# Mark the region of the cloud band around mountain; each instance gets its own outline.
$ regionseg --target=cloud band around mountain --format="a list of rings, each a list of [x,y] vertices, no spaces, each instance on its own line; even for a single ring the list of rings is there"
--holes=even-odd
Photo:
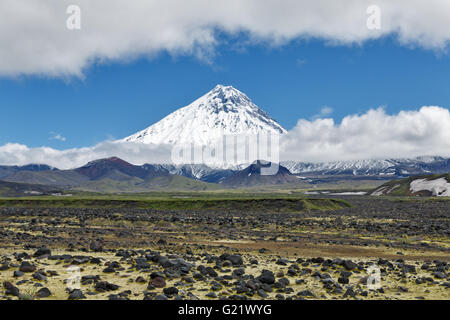
[[[425,106],[416,111],[402,111],[394,115],[388,115],[383,108],[372,109],[363,114],[346,116],[340,123],[335,123],[333,119],[299,120],[296,126],[280,138],[280,157],[281,161],[290,160],[305,162],[320,162],[350,160],[394,158],[408,158],[427,155],[450,156],[450,113],[448,109],[436,106]],[[7,165],[23,165],[33,163],[43,163],[62,169],[78,167],[90,161],[106,157],[117,156],[134,164],[155,163],[167,163],[171,161],[171,147],[167,145],[154,145],[135,143],[105,141],[92,147],[57,150],[48,147],[30,148],[24,145],[13,143],[0,146],[0,164]]]
[[[395,115],[388,115],[383,108],[373,109],[362,115],[350,115],[346,117],[337,125],[333,119],[318,119],[311,121],[301,119],[293,129],[283,139],[281,147],[282,153],[281,158],[287,160],[294,160],[318,162],[368,159],[405,158],[430,155],[450,156],[450,113],[448,109],[436,106],[425,106],[416,111],[402,111]]]
[[[401,45],[416,45],[432,49],[445,50],[450,40],[450,2],[441,0],[410,0],[406,1],[374,0],[265,0],[230,0],[226,1],[198,0],[183,1],[173,0],[95,0],[56,0],[40,1],[18,0],[2,0],[0,6],[0,76],[34,75],[83,77],[84,71],[93,63],[130,61],[138,57],[151,57],[165,51],[175,55],[193,55],[207,59],[212,57],[220,39],[217,34],[224,33],[231,36],[246,34],[245,43],[263,42],[271,46],[279,46],[296,39],[321,39],[333,45],[361,44],[365,41],[393,34]],[[65,10],[72,4],[80,7],[80,29],[68,30],[66,20],[70,17]],[[366,9],[375,4],[380,8],[380,29],[371,29],[367,27],[368,14]]]

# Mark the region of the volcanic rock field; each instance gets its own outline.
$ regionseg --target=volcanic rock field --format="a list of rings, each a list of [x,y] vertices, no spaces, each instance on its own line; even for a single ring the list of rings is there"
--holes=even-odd
[[[359,196],[345,198],[352,207],[330,210],[306,210],[294,213],[285,212],[219,211],[199,210],[181,211],[117,208],[0,207],[0,299],[112,299],[167,300],[232,299],[450,299],[450,206],[448,200],[418,199],[391,199]]]

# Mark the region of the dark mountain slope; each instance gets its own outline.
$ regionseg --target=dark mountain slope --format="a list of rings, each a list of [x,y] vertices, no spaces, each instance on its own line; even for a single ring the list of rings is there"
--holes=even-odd
[[[19,197],[23,196],[44,195],[62,192],[60,190],[53,187],[40,185],[26,184],[17,183],[2,181],[0,179],[0,197]]]
[[[279,166],[277,174],[271,175],[262,175],[261,172],[262,168],[270,167],[271,163],[258,160],[246,168],[228,176],[223,179],[221,183],[222,185],[232,187],[248,187],[268,185],[287,184],[297,184],[300,179],[290,173],[289,170],[282,166]]]
[[[17,172],[24,171],[40,172],[45,171],[56,171],[59,169],[51,167],[47,165],[39,164],[28,164],[30,165],[20,166],[0,166],[0,179],[2,179],[11,175]]]

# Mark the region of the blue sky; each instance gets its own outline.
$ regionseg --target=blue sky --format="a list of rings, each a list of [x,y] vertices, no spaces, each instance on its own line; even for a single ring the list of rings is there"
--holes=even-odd
[[[448,54],[426,49],[401,46],[393,39],[385,38],[367,42],[363,45],[330,46],[322,41],[295,41],[280,47],[272,48],[262,45],[249,46],[242,50],[235,47],[233,39],[229,39],[217,48],[216,53],[210,64],[191,56],[173,56],[163,53],[150,60],[142,58],[128,63],[95,64],[85,72],[85,78],[53,78],[38,76],[24,76],[13,78],[0,78],[0,102],[3,112],[0,122],[0,145],[10,142],[25,144],[31,147],[47,145],[59,149],[87,146],[112,138],[121,138],[147,127],[178,108],[183,107],[211,89],[217,84],[232,85],[245,93],[289,131],[300,118],[311,119],[326,105],[334,110],[331,115],[337,122],[348,114],[363,113],[369,109],[384,105],[388,114],[403,110],[415,110],[424,105],[437,105],[448,108],[450,99],[450,60]],[[66,141],[51,139],[56,133],[65,137]]]
[[[61,168],[72,168],[103,157],[117,156],[136,164],[163,162],[171,147],[111,143],[148,127],[172,112],[190,103],[219,84],[231,85],[245,93],[290,132],[281,138],[281,159],[314,162],[367,159],[406,158],[428,155],[450,156],[450,2],[439,0],[409,0],[407,6],[403,1],[379,0],[277,0],[237,0],[222,1],[138,0],[131,1],[85,0],[64,0],[40,2],[15,0],[0,2],[0,103],[2,112],[0,119],[0,164],[44,163]]]

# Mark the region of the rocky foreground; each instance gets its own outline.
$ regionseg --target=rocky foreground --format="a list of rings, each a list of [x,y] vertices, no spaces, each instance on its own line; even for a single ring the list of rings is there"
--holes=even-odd
[[[375,200],[363,203],[361,199],[353,199],[354,207],[330,212],[308,212],[296,214],[221,213],[195,212],[163,212],[123,209],[0,208],[0,278],[1,284],[0,299],[187,299],[450,299],[449,211],[446,202],[382,202]]]
[[[3,284],[3,292],[0,298],[7,299],[152,299],[160,300],[175,299],[195,300],[200,299],[388,299],[394,298],[409,299],[449,299],[450,282],[448,278],[449,266],[446,262],[437,260],[422,263],[406,262],[402,259],[391,261],[383,259],[374,260],[326,259],[321,257],[288,259],[262,253],[254,254],[225,253],[220,255],[204,251],[195,253],[189,248],[182,253],[172,254],[170,249],[162,252],[150,250],[110,250],[103,252],[84,254],[58,251],[54,253],[49,248],[40,248],[34,252],[20,251],[2,255],[1,260],[0,273]],[[379,286],[371,288],[366,285],[376,285],[377,272],[379,272]],[[76,278],[75,270],[79,270],[79,284]]]

